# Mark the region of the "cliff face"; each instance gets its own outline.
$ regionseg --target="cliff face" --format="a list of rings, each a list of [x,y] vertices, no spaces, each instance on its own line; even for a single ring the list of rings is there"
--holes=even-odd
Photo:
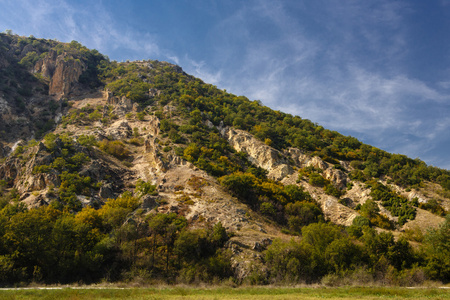
[[[53,95],[58,99],[68,96],[71,90],[76,83],[86,67],[80,60],[74,59],[66,54],[58,55],[56,51],[50,50],[47,55],[47,56],[37,62],[32,72],[43,74],[42,75],[50,80],[49,87],[49,95]]]
[[[257,166],[267,170],[269,178],[276,180],[280,180],[288,175],[293,173],[292,167],[287,158],[279,151],[265,144],[257,139],[247,132],[241,130],[230,128],[222,128],[221,131],[222,135],[226,138],[236,151],[247,153],[250,161]]]

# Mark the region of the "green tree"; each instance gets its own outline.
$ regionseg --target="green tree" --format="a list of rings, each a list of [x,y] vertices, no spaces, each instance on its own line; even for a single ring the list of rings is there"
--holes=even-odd
[[[425,237],[425,243],[424,245],[427,256],[426,257],[427,264],[426,269],[429,276],[434,279],[442,280],[446,282],[450,282],[450,214],[448,214],[445,219],[444,223],[438,228],[429,230]]]
[[[302,227],[308,225],[312,223],[316,223],[323,220],[323,214],[320,208],[314,203],[304,201],[300,202],[298,201],[294,203],[288,203],[285,209],[287,216],[289,228],[294,232],[300,233]]]

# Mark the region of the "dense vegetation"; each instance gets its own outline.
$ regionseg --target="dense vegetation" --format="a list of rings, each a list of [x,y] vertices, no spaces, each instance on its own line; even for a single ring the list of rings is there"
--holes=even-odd
[[[128,280],[138,277],[143,279],[158,278],[170,281],[176,280],[188,283],[195,280],[199,281],[210,282],[231,276],[230,255],[222,246],[228,239],[227,233],[220,223],[213,226],[205,225],[204,229],[192,229],[184,217],[173,214],[152,214],[146,217],[138,214],[139,198],[129,193],[125,193],[116,199],[110,199],[99,209],[85,207],[75,215],[66,209],[58,209],[51,205],[29,210],[19,203],[9,204],[2,203],[0,214],[0,285],[32,281],[50,283],[86,282]],[[134,216],[132,221],[125,222],[133,211]]]
[[[423,282],[425,278],[450,281],[450,216],[439,229],[428,232],[406,232],[396,241],[391,233],[377,233],[373,225],[389,230],[415,218],[417,207],[425,208],[439,215],[447,214],[437,201],[425,204],[409,201],[377,181],[381,178],[409,189],[420,187],[426,181],[440,184],[442,196],[450,194],[450,172],[398,154],[391,154],[315,124],[310,121],[265,107],[260,102],[233,95],[186,74],[178,67],[165,62],[149,61],[120,63],[109,60],[95,50],[90,50],[76,42],[65,43],[1,34],[0,45],[7,55],[9,67],[0,70],[0,88],[13,98],[20,93],[25,98],[36,92],[44,92],[47,81],[38,74],[34,77],[27,71],[52,50],[70,59],[83,61],[87,68],[79,80],[87,90],[103,86],[119,98],[123,96],[139,104],[139,111],[125,117],[142,120],[148,115],[155,115],[160,121],[160,134],[156,142],[163,147],[163,152],[179,156],[215,177],[222,186],[256,212],[292,236],[290,241],[276,240],[262,253],[260,264],[255,263],[253,272],[247,279],[249,283],[304,282],[331,281],[349,277],[406,285]],[[140,208],[144,196],[158,195],[157,187],[141,180],[134,186],[122,187],[122,195],[84,207],[80,199],[96,195],[101,187],[116,180],[105,173],[91,177],[86,167],[101,155],[112,155],[126,165],[131,154],[129,145],[142,145],[137,129],[130,140],[117,140],[107,137],[97,141],[94,136],[80,135],[75,139],[69,134],[46,134],[40,143],[33,140],[16,148],[12,157],[23,167],[30,158],[37,161],[31,173],[53,178],[55,183],[46,194],[52,200],[49,206],[28,210],[19,201],[18,191],[12,188],[12,177],[1,180],[0,217],[0,285],[22,282],[94,282],[102,280],[161,279],[171,282],[211,282],[233,278],[230,260],[231,254],[224,246],[231,235],[221,224],[202,223],[203,229],[193,226],[181,214],[149,212]],[[251,163],[245,153],[235,151],[219,132],[226,125],[247,131],[266,144],[282,151],[294,146],[312,155],[316,155],[370,187],[372,199],[357,208],[362,216],[354,219],[352,227],[344,228],[326,222],[321,208],[311,195],[298,185],[284,185],[267,177],[267,172]],[[74,110],[65,98],[61,103],[68,113],[61,119],[61,129],[73,125],[89,127],[97,122],[106,125],[117,118],[111,106],[85,107]],[[311,167],[300,170],[298,178],[324,190],[326,194],[340,198],[345,191],[323,177],[319,170]],[[378,203],[399,219],[396,223],[381,215]],[[41,127],[38,136],[54,126],[50,121]],[[341,161],[349,162],[352,172],[346,171]],[[407,240],[423,243],[414,249]],[[190,182],[200,186],[202,182]]]

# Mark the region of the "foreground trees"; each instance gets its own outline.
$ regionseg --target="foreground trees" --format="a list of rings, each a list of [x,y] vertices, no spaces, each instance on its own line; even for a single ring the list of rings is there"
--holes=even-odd
[[[96,210],[90,207],[84,208],[76,215],[66,210],[59,210],[51,206],[28,210],[19,204],[13,205],[7,204],[0,211],[0,285],[34,281],[47,283],[94,282],[102,279],[111,280],[125,280],[138,276],[173,280],[178,277],[182,281],[190,282],[194,280],[209,281],[215,278],[227,278],[232,275],[228,251],[221,248],[228,238],[226,231],[220,223],[204,229],[190,230],[185,218],[174,214],[154,214],[147,218],[135,217],[127,220],[132,212],[136,213],[137,198],[126,193],[117,199],[111,199],[100,209]]]
[[[156,278],[187,283],[220,281],[232,277],[231,254],[224,246],[229,237],[221,223],[203,228],[192,229],[185,218],[174,213],[164,214],[154,213],[144,217],[138,208],[139,200],[129,192],[116,199],[111,199],[99,210],[87,206],[76,214],[50,206],[27,210],[22,204],[4,204],[0,212],[0,286],[24,282],[64,283],[126,280],[138,277],[145,279]],[[341,277],[364,276],[390,283],[412,284],[426,278],[448,282],[450,278],[450,219],[448,215],[442,226],[425,234],[423,246],[413,249],[404,236],[397,239],[389,232],[377,232],[370,227],[370,222],[364,217],[357,218],[352,226],[347,229],[321,221],[309,224],[298,221],[300,236],[289,241],[275,240],[262,255],[265,273],[258,269],[259,275],[250,281],[254,283],[285,282],[316,282],[331,275]],[[296,210],[309,206],[295,201],[288,210],[293,216]]]

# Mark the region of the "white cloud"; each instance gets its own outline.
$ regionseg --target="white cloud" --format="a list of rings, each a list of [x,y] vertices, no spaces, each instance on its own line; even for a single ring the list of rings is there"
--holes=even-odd
[[[27,35],[32,34],[38,37],[45,37],[59,40],[65,42],[76,40],[89,47],[98,49],[101,52],[106,53],[116,49],[128,49],[133,57],[129,59],[138,59],[145,55],[149,57],[161,54],[155,37],[147,33],[138,33],[132,28],[123,24],[118,25],[113,16],[110,14],[106,3],[93,3],[89,7],[85,7],[80,4],[63,1],[56,2],[48,0],[31,1],[25,0],[19,0],[11,4],[5,3],[3,13],[0,13],[3,18],[2,27],[6,23],[15,30],[21,34]],[[9,14],[14,17],[8,17]],[[31,22],[32,28],[29,27]]]
[[[408,70],[411,32],[407,19],[414,5],[406,1],[377,0],[359,1],[334,0],[328,1],[272,1],[256,0],[241,2],[235,11],[211,26],[206,37],[209,49],[215,51],[204,58],[196,53],[178,53],[173,49],[161,49],[159,41],[165,37],[137,31],[123,22],[119,24],[108,8],[109,2],[97,2],[86,9],[70,1],[30,0],[11,1],[1,0],[0,25],[26,35],[32,34],[38,37],[56,38],[69,42],[74,39],[90,47],[114,56],[126,49],[129,60],[162,57],[181,65],[185,71],[231,92],[261,101],[272,108],[299,115],[334,130],[354,133],[391,148],[395,151],[407,153],[429,153],[447,133],[450,127],[450,118],[439,112],[448,110],[450,82],[448,76],[435,83],[421,81]],[[220,16],[220,5],[214,4],[209,13]],[[441,0],[442,5],[447,5],[448,1]],[[31,24],[33,32],[27,32]]]
[[[183,59],[182,63],[183,61],[184,70],[188,73],[196,77],[201,79],[206,83],[212,84],[215,85],[220,82],[221,82],[222,78],[222,74],[220,71],[215,73],[210,71],[208,67],[204,61],[198,62],[187,57],[187,56]]]

